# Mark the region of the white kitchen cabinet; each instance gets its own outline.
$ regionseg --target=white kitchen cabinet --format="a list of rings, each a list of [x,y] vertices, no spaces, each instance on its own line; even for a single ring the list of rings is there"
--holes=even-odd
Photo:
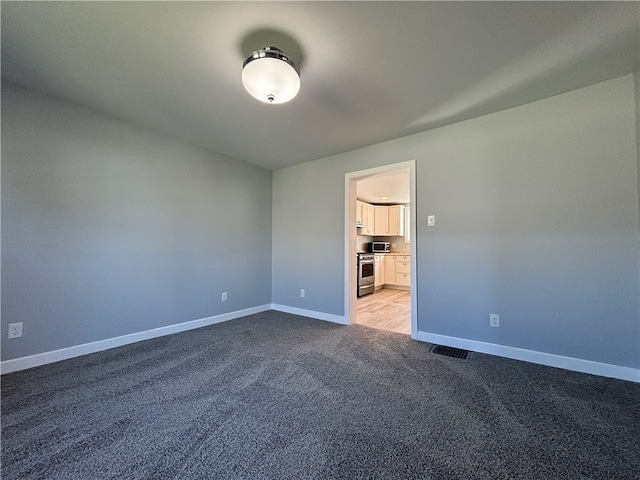
[[[410,287],[411,281],[411,277],[409,273],[396,273],[396,285],[399,286]]]
[[[401,286],[410,286],[411,276],[410,256],[396,256],[396,279],[395,284]]]
[[[388,218],[388,206],[374,206],[374,219],[375,217],[374,226],[374,235],[379,236],[385,236],[389,235]]]
[[[374,223],[375,223],[374,206],[365,202],[357,200],[356,203],[356,223],[363,226],[358,228],[357,230],[358,235],[363,235],[372,236],[375,234],[375,230]]]
[[[381,288],[384,283],[385,267],[385,254],[375,254],[374,267],[374,287],[377,289]]]
[[[404,236],[404,205],[394,205],[388,207],[388,228],[390,236]]]
[[[374,235],[379,236],[404,236],[404,224],[405,218],[403,205],[391,205],[389,206],[375,206],[375,231]]]
[[[357,200],[356,203],[356,225],[359,225],[364,224],[363,219],[364,202]]]
[[[379,255],[384,257],[384,261],[380,261],[383,265],[384,271],[381,276],[383,286],[390,288],[405,287],[410,287],[411,283],[411,268],[410,255],[403,255],[385,254],[387,255]]]
[[[394,285],[396,282],[396,259],[395,255],[384,255],[384,284]]]
[[[375,221],[374,206],[363,201],[363,222],[365,223],[365,227],[363,229],[363,235],[373,236],[375,232]]]
[[[402,267],[403,269],[406,268],[406,272],[404,273],[409,273],[410,271],[410,255],[396,255],[396,260],[397,264],[405,264],[405,267]]]

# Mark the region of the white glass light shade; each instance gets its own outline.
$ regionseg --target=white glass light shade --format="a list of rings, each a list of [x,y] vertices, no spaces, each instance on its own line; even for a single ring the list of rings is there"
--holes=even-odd
[[[242,73],[242,82],[248,92],[254,97],[262,102],[276,104],[288,102],[296,96],[300,88],[300,80],[299,75],[292,61],[283,55],[281,51],[273,47],[265,47],[265,49],[256,51],[245,61]]]

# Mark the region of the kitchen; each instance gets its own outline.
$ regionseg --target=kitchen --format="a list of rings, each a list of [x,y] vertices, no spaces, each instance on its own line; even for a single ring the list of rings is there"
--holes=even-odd
[[[411,268],[410,245],[410,203],[409,173],[404,169],[358,180],[356,186],[357,193],[356,208],[356,245],[358,261],[356,323],[375,328],[407,334],[411,334]]]

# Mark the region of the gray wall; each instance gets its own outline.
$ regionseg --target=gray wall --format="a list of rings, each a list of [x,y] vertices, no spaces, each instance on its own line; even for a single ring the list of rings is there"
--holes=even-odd
[[[640,285],[638,187],[638,98],[634,96],[634,77],[628,76],[484,117],[274,172],[262,170],[62,101],[38,95],[9,84],[2,84],[2,333],[11,322],[24,321],[24,337],[8,341],[2,334],[2,360],[10,359],[247,308],[272,302],[336,315],[344,315],[344,173],[413,159],[417,160],[417,201],[418,323],[422,331],[640,368]],[[488,328],[488,313],[501,314],[501,328]],[[425,219],[430,212],[439,215],[436,229],[427,229]],[[229,291],[229,302],[220,303],[220,291]],[[306,298],[299,298],[299,288],[306,288]]]
[[[270,303],[272,173],[65,102],[2,83],[2,360],[38,353],[211,316]],[[7,341],[7,323],[24,322],[24,337]],[[229,302],[220,303],[221,291],[228,291]]]
[[[637,137],[633,74],[498,113],[274,172],[273,189],[273,302],[338,315],[344,315],[344,173],[414,159],[417,163],[417,294],[419,331],[427,332],[636,368],[640,367],[638,166]],[[500,314],[501,328],[489,328],[489,313]],[[426,228],[426,215],[437,214],[437,228]],[[306,299],[298,296],[299,288],[306,288]]]
[[[639,169],[640,167],[640,68],[634,72],[635,89],[636,111],[636,123],[637,145],[638,155]],[[640,189],[640,174],[639,176],[639,191]]]

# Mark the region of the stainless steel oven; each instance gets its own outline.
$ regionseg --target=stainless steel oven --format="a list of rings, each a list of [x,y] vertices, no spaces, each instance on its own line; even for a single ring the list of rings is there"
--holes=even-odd
[[[375,256],[368,253],[360,253],[358,256],[358,273],[357,296],[360,297],[374,292],[374,270]]]

